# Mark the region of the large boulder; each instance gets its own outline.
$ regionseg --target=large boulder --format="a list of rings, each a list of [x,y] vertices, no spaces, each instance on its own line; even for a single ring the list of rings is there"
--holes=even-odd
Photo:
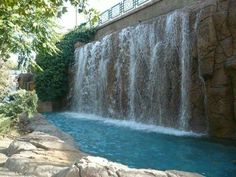
[[[51,177],[52,175],[57,173],[65,168],[68,164],[63,163],[59,162],[58,161],[59,158],[53,158],[48,155],[52,155],[50,154],[43,154],[45,155],[40,154],[40,151],[33,151],[35,152],[29,151],[24,151],[17,154],[15,154],[10,157],[6,162],[4,166],[4,167],[9,169],[10,171],[17,172],[17,173],[31,175],[39,177]]]
[[[71,167],[64,170],[53,176],[54,177],[201,177],[203,176],[194,173],[190,173],[177,171],[160,171],[156,170],[138,169],[133,169],[123,165],[117,163],[111,162],[103,158],[97,157],[87,156],[82,159]]]
[[[27,135],[18,138],[12,142],[7,150],[9,157],[5,163],[4,167],[9,169],[11,171],[18,172],[16,173],[31,175],[41,177],[50,177],[55,174],[73,164],[77,159],[81,159],[83,155],[73,146],[57,137],[41,132],[36,131]]]
[[[18,138],[18,140],[31,143],[32,144],[38,148],[41,148],[47,150],[53,150],[70,151],[74,151],[78,152],[78,151],[74,146],[69,143],[65,143],[65,141],[64,141],[59,138],[55,136],[52,136],[43,132],[35,131],[25,136]]]
[[[22,151],[27,151],[36,150],[37,148],[35,146],[28,142],[21,141],[15,140],[17,141],[13,141],[10,145],[7,150],[7,154],[8,156],[12,156],[14,154],[20,153]]]
[[[9,146],[13,141],[13,140],[8,138],[4,138],[0,140],[0,153],[2,153],[6,154],[8,152],[6,152]]]
[[[0,153],[0,167],[2,167],[4,165],[8,158],[5,154]]]
[[[53,125],[49,124],[47,120],[40,114],[36,114],[29,125],[25,128],[27,129],[34,130],[34,132],[42,132],[52,136],[57,137],[64,141],[68,144],[74,146],[74,142],[72,137],[69,135],[59,130]]]
[[[0,176],[3,177],[34,177],[36,176],[32,176],[24,175],[13,172],[6,168],[0,167]]]

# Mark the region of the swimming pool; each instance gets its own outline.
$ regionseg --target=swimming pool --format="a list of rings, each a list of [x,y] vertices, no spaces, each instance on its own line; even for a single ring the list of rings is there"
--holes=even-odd
[[[107,119],[93,115],[67,112],[63,113],[49,113],[45,114],[48,120],[53,124],[72,136],[79,147],[82,151],[97,156],[105,157],[110,160],[124,164],[130,167],[141,168],[147,168],[163,170],[171,170],[171,169],[195,172],[202,174],[209,177],[232,177],[236,176],[236,144],[234,141],[226,140],[211,139],[204,137],[199,137],[199,135],[191,132],[185,132],[167,128],[160,127],[152,125],[146,125],[129,121],[121,120]]]

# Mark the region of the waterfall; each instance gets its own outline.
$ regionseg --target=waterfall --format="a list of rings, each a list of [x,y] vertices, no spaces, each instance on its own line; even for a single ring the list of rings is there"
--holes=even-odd
[[[157,18],[148,22],[142,23],[136,26],[126,28],[120,31],[104,37],[101,41],[90,43],[80,48],[76,49],[75,54],[76,66],[77,70],[75,78],[75,84],[72,108],[73,111],[97,114],[118,119],[129,119],[150,124],[154,124],[186,130],[189,129],[188,124],[191,115],[191,111],[189,105],[189,90],[191,82],[190,73],[191,58],[189,28],[189,13],[182,11],[176,11],[174,12]]]

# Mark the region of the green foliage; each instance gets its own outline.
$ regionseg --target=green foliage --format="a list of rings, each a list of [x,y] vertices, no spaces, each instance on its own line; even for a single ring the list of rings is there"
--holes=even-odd
[[[5,117],[4,116],[0,114],[0,134],[5,134],[10,130],[12,123],[12,119]]]
[[[54,59],[53,56],[43,56],[41,57],[45,59],[45,63],[41,60],[41,65],[45,65],[44,69],[43,72],[38,72],[35,77],[35,82],[37,95],[38,95],[40,100],[45,101],[53,101],[58,99],[67,93],[68,86],[67,69],[66,65],[62,59],[55,57]],[[45,67],[49,67],[47,68],[45,68]]]
[[[8,94],[11,89],[11,87],[13,84],[13,80],[11,79],[9,69],[12,67],[10,62],[9,61],[7,62],[3,62],[1,66],[1,61],[0,64],[0,103],[4,98],[7,94]]]
[[[66,65],[67,65],[73,61],[74,59],[74,46],[76,42],[88,43],[88,42],[92,40],[94,36],[96,31],[95,28],[87,28],[85,24],[83,24],[66,34],[64,36],[60,42],[56,44],[58,45],[57,46],[60,51],[58,55],[54,55],[53,57],[57,57],[60,58],[65,61]]]
[[[5,0],[0,2],[0,50],[0,58],[4,60],[8,59],[10,53],[19,53],[21,61],[25,58],[30,58],[32,53],[31,52],[32,50],[36,52],[43,48],[47,49],[47,47],[51,51],[55,51],[56,49],[53,43],[57,40],[57,36],[55,34],[54,27],[55,25],[52,18],[57,12],[57,3],[49,2],[47,5],[46,1],[41,0],[37,1],[31,1],[25,0],[17,1]],[[51,4],[52,8],[50,9]]]
[[[96,9],[92,8],[89,9],[85,8],[83,12],[86,16],[88,22],[90,26],[94,26],[98,25],[99,19],[99,14],[100,14]]]
[[[1,103],[0,104],[0,134],[4,134],[8,132],[12,127],[18,123],[19,123],[19,119],[18,118],[21,113],[25,113],[29,116],[27,117],[30,118],[34,115],[33,114],[37,112],[36,107],[37,109],[37,103],[38,99],[37,96],[34,91],[32,91],[20,90],[15,93],[11,94],[7,97],[10,99]]]
[[[58,41],[58,36],[55,30],[55,21],[56,17],[61,15],[66,12],[66,7],[63,7],[63,2],[70,1],[72,5],[79,5],[83,12],[86,7],[86,0],[1,0],[0,3],[0,59],[5,61],[9,58],[11,53],[17,53],[19,57],[20,64],[25,65],[33,58],[34,54],[43,51],[46,53],[53,54],[58,51],[58,50],[54,42]]]
[[[89,29],[84,25],[79,26],[79,27],[68,33],[63,37],[61,41],[57,43],[57,47],[61,51],[57,54],[51,55],[44,53],[39,53],[36,58],[36,63],[42,68],[43,72],[36,72],[35,82],[37,94],[40,100],[45,101],[52,101],[57,100],[64,97],[68,92],[69,88],[68,87],[68,69],[74,58],[74,47],[75,43],[79,41],[85,43],[89,42],[93,37],[95,33],[95,29]]]
[[[19,91],[8,96],[9,100],[4,102],[1,104],[0,105],[0,114],[3,118],[4,117],[12,119],[16,119],[21,113],[26,113],[30,118],[36,111],[37,113],[37,103],[38,99],[37,96],[34,91],[19,90]]]

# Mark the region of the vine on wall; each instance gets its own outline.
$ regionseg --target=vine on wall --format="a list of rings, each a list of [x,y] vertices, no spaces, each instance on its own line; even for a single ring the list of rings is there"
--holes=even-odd
[[[42,70],[38,70],[35,74],[35,81],[36,91],[38,96],[41,101],[55,101],[65,97],[69,91],[68,74],[68,70],[69,66],[73,63],[74,59],[74,46],[76,42],[80,42],[87,43],[92,40],[95,34],[96,30],[93,28],[87,28],[86,25],[81,25],[65,35],[57,45],[60,50],[60,52],[56,54],[52,55],[47,54],[43,52],[37,55],[36,59],[36,63],[40,66]]]

